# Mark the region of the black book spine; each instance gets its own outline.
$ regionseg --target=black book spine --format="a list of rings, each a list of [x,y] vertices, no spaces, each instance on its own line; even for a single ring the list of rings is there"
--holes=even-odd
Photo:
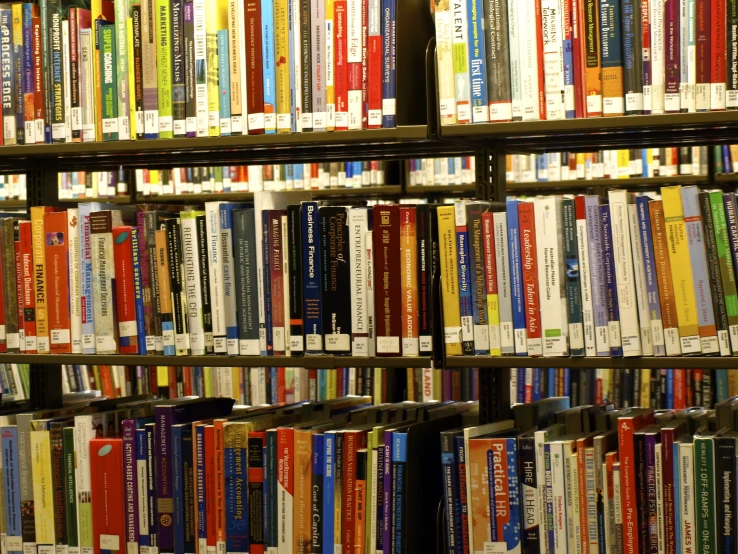
[[[718,554],[727,554],[735,551],[735,541],[734,536],[736,531],[735,516],[736,504],[734,488],[736,473],[736,442],[734,437],[719,437],[714,438],[715,448],[715,467],[717,479],[723,485],[718,487],[715,494],[717,502]]]
[[[143,140],[144,136],[144,118],[143,95],[143,70],[142,47],[142,34],[141,5],[137,4],[132,7],[133,54],[134,72],[134,97],[136,113],[136,136],[137,140]],[[74,72],[71,78],[75,78]]]
[[[272,259],[271,250],[271,235],[269,227],[269,210],[263,210],[261,214],[255,214],[255,217],[261,217],[260,223],[263,229],[262,236],[262,244],[255,247],[262,247],[263,273],[264,309],[267,350],[267,355],[271,356],[274,352],[273,337],[272,302],[271,288],[272,284],[271,275],[271,263]]]
[[[212,320],[212,308],[210,292],[210,278],[208,260],[209,247],[208,246],[206,230],[206,216],[203,214],[196,216],[196,223],[199,263],[201,285],[201,289],[203,321],[203,327],[205,339],[205,353],[210,354],[214,353],[213,323]]]
[[[625,115],[643,114],[643,70],[641,24],[641,3],[636,0],[622,0],[623,54],[624,76],[623,80],[625,96]]]
[[[713,375],[713,370],[709,369],[703,369],[702,387],[702,391],[703,401],[702,406],[709,409],[713,409],[714,399],[713,386],[714,382]]]
[[[49,423],[49,430],[51,446],[51,466],[53,493],[54,521],[54,525],[56,545],[68,545],[68,539],[66,521],[66,504],[64,500],[65,467],[63,453],[63,430],[64,424],[59,422]]]
[[[248,489],[248,509],[249,547],[257,547],[265,545],[264,534],[264,495],[263,482],[261,479],[252,481],[251,475],[258,476],[263,476],[264,470],[263,439],[258,437],[248,437],[248,472],[249,476]]]
[[[542,552],[542,548],[540,531],[539,512],[537,508],[538,500],[538,490],[536,464],[535,439],[531,436],[519,438],[519,477],[521,481],[522,496],[521,500],[523,520],[522,546],[524,554],[530,554]]]
[[[632,370],[629,368],[625,368],[622,373],[622,380],[621,387],[622,391],[621,396],[621,403],[615,406],[625,408],[633,406],[632,391]]]
[[[233,220],[234,264],[236,270],[236,290],[237,312],[239,335],[239,353],[244,354],[250,351],[248,344],[258,345],[259,336],[258,317],[258,309],[254,292],[256,288],[257,273],[256,264],[255,213],[253,209],[233,211]]]
[[[646,441],[644,433],[635,433],[635,459],[636,493],[637,519],[639,542],[642,545],[649,545],[648,508],[647,479],[646,475],[647,471],[646,456]]]
[[[416,209],[417,257],[419,313],[419,355],[426,355],[432,353],[433,319],[433,303],[432,274],[433,262],[432,239],[432,228],[433,220],[430,207],[426,204],[419,204]]]
[[[186,355],[188,350],[186,341],[181,338],[186,336],[187,330],[186,325],[183,292],[184,290],[182,276],[182,254],[180,228],[179,220],[175,218],[166,220],[167,246],[167,251],[170,275],[170,283],[172,298],[172,307],[174,323],[175,339],[175,346],[177,355]]]
[[[484,23],[486,56],[487,60],[487,96],[489,105],[512,103],[509,47],[508,10],[506,0],[486,0],[484,13],[485,19]]]
[[[186,125],[186,129],[192,127],[192,124],[196,119],[195,78],[195,58],[194,35],[193,5],[191,0],[187,0],[184,5],[183,30],[183,45],[185,85],[185,120],[190,123]],[[191,130],[187,133],[187,137],[194,137],[195,132]]]
[[[319,220],[322,258],[321,263],[322,274],[321,278],[323,309],[324,348],[328,352],[339,354],[348,354],[351,350],[351,303],[347,301],[346,292],[350,290],[351,283],[349,263],[349,248],[347,218],[347,208],[329,206],[319,208]]]
[[[184,519],[184,546],[185,552],[194,552],[196,548],[195,509],[194,466],[194,460],[192,438],[192,428],[188,426],[182,429],[182,450],[183,472]]]
[[[183,0],[171,0],[170,9],[171,33],[172,88],[172,112],[174,124],[174,136],[186,136],[185,110],[185,72],[183,34],[184,28],[183,5]]]
[[[302,96],[302,132],[312,131],[313,127],[312,114],[313,108],[312,85],[311,39],[311,0],[300,0],[301,46],[301,54],[302,60],[301,64]]]
[[[302,355],[304,351],[303,301],[302,264],[302,230],[299,205],[290,205],[287,210],[289,243],[282,246],[288,249],[290,307],[289,307],[290,319],[289,323],[290,329],[290,351],[293,356]]]
[[[640,396],[641,397],[641,369],[634,369],[632,379],[632,391],[633,389],[632,398],[632,406],[641,406]]]

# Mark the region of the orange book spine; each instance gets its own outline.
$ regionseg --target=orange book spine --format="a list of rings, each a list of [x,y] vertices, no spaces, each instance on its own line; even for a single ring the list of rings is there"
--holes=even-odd
[[[115,398],[116,396],[112,378],[111,370],[111,366],[99,366],[100,383],[99,383],[102,394],[110,398]]]
[[[21,221],[19,224],[21,280],[23,315],[22,321],[24,329],[26,353],[35,354],[37,350],[36,343],[36,321],[35,298],[33,282],[33,259],[32,236],[32,225],[30,221]]]
[[[71,353],[71,337],[69,303],[68,246],[67,242],[68,224],[66,211],[44,213],[43,221],[43,240],[45,249],[46,279],[47,288],[46,301],[48,309],[48,332],[50,339],[50,352],[56,354]]]
[[[36,314],[37,351],[40,355],[50,353],[48,318],[48,293],[46,283],[46,276],[44,222],[44,214],[53,210],[48,207],[31,207],[30,211],[32,227],[32,242],[34,287]]]
[[[416,207],[400,207],[400,234],[401,256],[401,290],[403,306],[402,347],[403,356],[419,356],[418,293],[417,268],[417,248]]]
[[[294,552],[298,554],[310,552],[312,541],[312,517],[310,500],[312,496],[312,438],[313,432],[309,430],[295,430],[294,437],[294,451],[295,455],[294,472],[295,498],[293,520],[295,525],[294,544]]]

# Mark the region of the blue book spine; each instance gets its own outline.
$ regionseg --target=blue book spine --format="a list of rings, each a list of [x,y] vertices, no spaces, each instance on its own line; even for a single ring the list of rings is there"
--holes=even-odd
[[[136,442],[135,446],[136,450],[135,454],[136,462],[137,487],[139,492],[145,492],[147,489],[147,462],[148,454],[146,429],[136,429]],[[142,495],[138,497],[137,510],[139,514],[139,521],[144,522],[148,521],[148,505],[147,498]],[[149,530],[147,525],[139,525],[139,546],[146,547],[150,546]]]
[[[596,341],[597,356],[610,356],[607,298],[607,287],[603,259],[601,215],[599,197],[593,196],[587,196],[585,200],[586,216],[586,223],[588,238],[591,283]]]
[[[322,307],[320,269],[320,241],[318,219],[318,204],[314,202],[303,202],[301,208],[301,219],[303,242],[303,257],[304,318],[306,354],[323,354],[322,336]]]
[[[393,462],[392,457],[393,431],[385,431],[384,458],[385,462],[384,469],[383,498],[383,520],[381,529],[383,536],[383,543],[385,552],[390,552],[392,541],[392,525],[393,519],[392,515],[393,507]]]
[[[217,33],[218,57],[220,102],[220,132],[221,136],[231,136],[231,125],[230,70],[229,61],[229,30],[219,30]]]
[[[719,402],[727,400],[728,396],[728,377],[726,369],[715,369],[716,391],[716,400]]]
[[[489,110],[487,100],[487,84],[486,55],[484,29],[484,15],[483,0],[468,0],[468,45],[472,111],[472,123],[489,122]]]
[[[396,128],[396,6],[397,0],[382,0],[382,33],[383,55],[382,112],[382,128]]]
[[[614,263],[614,259],[611,217],[609,205],[601,205],[602,240],[603,262],[604,274],[606,286],[606,302],[608,314],[608,324],[610,344],[610,355],[616,357],[622,357],[623,353],[622,349],[619,314],[618,292],[616,278]]]
[[[544,182],[548,180],[548,172],[547,174],[548,160],[546,154],[540,154],[536,156],[536,171],[537,169],[536,177],[538,182]]]
[[[392,542],[393,550],[392,554],[404,554],[403,541],[403,524],[405,516],[406,486],[407,442],[407,433],[403,432],[393,432],[392,451],[392,465],[393,487],[392,491],[393,501],[393,516],[392,518],[393,538]]]
[[[442,436],[441,440],[443,446],[441,455],[442,473],[442,478],[444,497],[444,503],[448,520],[448,526],[447,549],[448,554],[463,554],[463,548],[461,542],[461,515],[458,508],[459,502],[459,488],[458,471],[455,460],[454,445],[453,437],[446,437]]]
[[[564,382],[563,387],[564,389],[562,395],[565,396],[571,396],[571,372],[570,368],[563,368],[563,380]]]
[[[303,178],[304,172],[304,168],[303,164],[293,164],[293,172],[294,178],[296,182],[302,182],[302,188],[306,188]]]
[[[244,516],[249,513],[247,504],[249,496],[246,485],[248,481],[247,457],[245,448],[234,448],[226,447],[225,452],[225,485],[226,517],[226,552],[231,553],[246,553],[249,549],[249,518]],[[259,446],[257,455],[262,456],[261,448]]]
[[[16,426],[2,427],[2,454],[4,462],[4,478],[5,511],[7,540],[6,544],[10,547],[14,544],[22,541],[21,511],[20,496],[20,477],[18,434]],[[9,554],[21,554],[23,550],[9,549]],[[16,540],[10,541],[11,536]]]
[[[238,326],[236,314],[236,281],[233,258],[233,226],[232,213],[235,205],[223,202],[220,206],[220,216],[221,250],[223,258],[223,273],[224,303],[226,314],[226,336],[229,355],[238,355]]]
[[[323,503],[322,526],[322,551],[314,554],[334,554],[334,521],[335,509],[334,502],[335,480],[335,434],[327,432],[324,436],[324,461],[323,484]]]
[[[565,92],[564,96],[565,114],[565,118],[575,118],[574,93],[575,82],[574,81],[574,61],[572,37],[573,33],[570,29],[568,32],[564,31],[563,36],[564,80],[564,88]],[[564,21],[564,28],[568,29],[570,21]],[[562,9],[561,15],[568,13]]]
[[[275,367],[269,367],[270,377],[270,388],[271,396],[269,402],[271,404],[276,404],[278,396],[278,373],[279,369]]]
[[[261,221],[263,230],[262,237],[263,283],[265,324],[266,334],[266,356],[273,356],[274,352],[273,347],[273,330],[272,309],[271,286],[271,262],[272,258],[271,253],[271,246],[269,222],[269,210],[263,210],[261,216]]]
[[[646,178],[649,176],[648,171],[649,173],[648,154],[648,149],[641,149],[641,155],[642,173],[642,177]]]
[[[643,196],[636,198],[636,205],[646,285],[653,342],[655,356],[665,356],[665,349],[659,292],[654,254],[654,246],[652,237],[650,216],[648,204],[650,198]]]
[[[556,368],[548,368],[547,387],[547,397],[552,397],[556,396],[555,385],[556,387]]]
[[[207,550],[207,499],[205,469],[205,453],[204,449],[205,435],[205,425],[200,425],[196,427],[195,446],[195,469],[197,477],[196,500],[196,508],[198,516],[198,524],[196,534],[200,551]]]
[[[674,409],[674,369],[666,369],[666,409]]]
[[[518,399],[517,401],[521,403],[525,401],[525,384],[526,368],[518,368],[517,387],[517,395]]]
[[[455,158],[451,157],[449,158],[448,159],[448,169],[449,181],[451,181],[455,173]]]
[[[541,397],[541,389],[542,385],[541,380],[541,373],[542,369],[538,368],[533,368],[533,385],[532,387],[533,401],[538,401]]]
[[[724,170],[726,173],[730,173],[730,169],[732,166],[730,155],[729,146],[727,145],[722,145],[723,163]]]
[[[172,427],[172,477],[173,479],[172,484],[174,508],[174,554],[185,554],[185,547],[184,543],[185,533],[184,513],[185,515],[184,494],[183,463],[182,456],[182,426],[176,425]]]
[[[225,193],[231,192],[233,191],[232,186],[232,181],[233,177],[231,175],[231,166],[223,166],[223,189]]]
[[[135,301],[136,317],[138,340],[138,348],[139,354],[146,354],[146,334],[144,320],[144,310],[142,286],[139,245],[139,229],[136,227],[131,227],[131,242],[133,255],[134,297]]]
[[[507,222],[510,268],[513,320],[515,343],[515,354],[521,356],[527,356],[527,326],[525,312],[525,300],[522,288],[522,271],[520,245],[520,235],[518,215],[518,201],[510,199],[507,203]]]
[[[33,25],[32,20],[33,16],[32,5],[27,3],[22,5],[23,43],[23,93],[25,97],[33,98],[35,90],[35,77],[33,63]],[[23,121],[25,128],[25,144],[31,144],[36,141],[35,132],[35,125],[34,121]]]
[[[324,444],[325,440],[323,434],[317,433],[312,435],[312,452],[311,465],[312,479],[311,508],[313,525],[311,531],[311,552],[317,554],[322,554],[323,546],[323,536],[324,522],[320,521],[324,514],[324,496],[323,492],[324,484],[325,455]]]
[[[276,83],[275,60],[275,45],[273,0],[261,0],[262,18],[262,52],[263,74],[264,112],[265,134],[276,134]]]

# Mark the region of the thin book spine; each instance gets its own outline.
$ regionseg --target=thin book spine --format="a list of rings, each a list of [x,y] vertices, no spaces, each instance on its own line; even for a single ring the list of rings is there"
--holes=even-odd
[[[623,33],[623,26],[621,10],[621,5],[624,0],[603,0],[600,4],[600,12],[599,23],[600,27],[601,51],[602,96],[603,102],[601,115],[612,116],[625,115],[624,71],[624,62],[621,44]]]
[[[156,40],[158,20],[155,0],[142,0],[142,34],[143,95],[144,111],[144,138],[149,139],[159,138],[159,123],[157,53],[157,40]]]
[[[159,138],[173,138],[172,71],[171,32],[171,13],[169,0],[156,0],[156,6],[158,17],[154,18],[155,23],[158,87],[158,104]]]
[[[186,73],[184,49],[184,0],[172,0],[170,5],[171,21],[171,46],[172,82],[171,89],[172,103],[173,137],[186,137]]]
[[[484,32],[480,41],[486,52],[486,83],[488,114],[489,121],[509,121],[520,117],[521,92],[520,61],[517,42],[513,42],[513,38],[517,36],[519,29],[513,28],[517,22],[514,17],[519,13],[519,5],[504,1],[498,2],[488,0],[483,3],[484,21],[482,27]],[[478,121],[488,120],[481,117]],[[485,68],[479,67],[480,72]],[[472,13],[471,17],[473,22],[474,17]]]
[[[117,0],[115,4],[115,14],[116,22],[115,27],[116,49],[116,74],[118,114],[118,124],[119,140],[131,140],[130,111],[131,100],[130,95],[129,50],[127,27],[127,23],[130,16],[130,9],[129,0]]]
[[[681,29],[682,24],[680,11],[681,1],[677,0],[666,0],[663,6],[664,14],[664,28],[662,39],[665,44],[665,76],[664,107],[665,113],[679,113],[681,109],[681,103],[682,97],[680,91],[682,86],[681,79],[682,72],[681,43],[683,39]]]

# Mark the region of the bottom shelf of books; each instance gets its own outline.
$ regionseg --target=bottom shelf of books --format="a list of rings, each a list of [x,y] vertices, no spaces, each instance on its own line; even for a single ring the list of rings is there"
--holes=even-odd
[[[731,516],[736,508],[736,440],[738,380],[725,370],[511,369],[511,418],[480,425],[479,370],[470,368],[437,371],[360,368],[329,370],[91,366],[62,366],[65,402],[62,409],[28,412],[21,399],[27,384],[27,367],[0,366],[3,392],[16,395],[14,401],[4,401],[0,418],[4,494],[0,494],[0,527],[6,552],[27,552],[43,545],[53,551],[197,552],[204,554],[220,546],[228,552],[343,553],[544,552],[623,551],[623,544],[635,544],[634,553],[658,546],[658,551],[679,552],[682,542],[690,541],[703,553],[733,552],[727,541],[737,532]]]

